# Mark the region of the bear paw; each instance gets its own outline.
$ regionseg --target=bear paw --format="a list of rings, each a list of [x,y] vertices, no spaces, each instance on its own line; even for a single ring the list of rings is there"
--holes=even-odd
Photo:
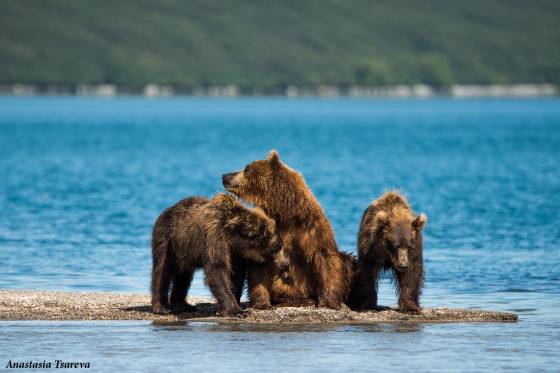
[[[153,305],[152,308],[152,312],[155,314],[162,315],[166,315],[171,313],[171,310],[164,306],[160,304],[156,305]]]
[[[232,308],[218,310],[218,314],[221,316],[234,316],[239,315],[244,313],[243,309],[237,305],[234,307],[230,307]]]
[[[411,301],[407,301],[402,303],[399,307],[399,312],[409,314],[420,314],[422,310],[420,306],[415,303]]]
[[[253,309],[258,310],[268,310],[272,309],[272,307],[270,303],[256,303],[249,306]]]
[[[342,306],[342,302],[339,301],[331,298],[329,298],[323,297],[325,298],[320,298],[317,306],[320,307],[324,307],[332,309],[339,310]]]

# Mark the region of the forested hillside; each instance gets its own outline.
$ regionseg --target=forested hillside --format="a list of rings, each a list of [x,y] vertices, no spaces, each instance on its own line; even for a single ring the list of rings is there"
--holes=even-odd
[[[456,84],[523,83],[560,83],[560,0],[480,0],[458,1],[449,0],[347,1],[322,0],[298,1],[227,0],[223,1],[191,0],[0,0],[0,83],[65,84],[84,84],[111,83],[124,86],[139,86],[151,83],[179,86],[237,85],[241,87],[275,87],[289,85],[379,85],[424,83],[436,86]]]

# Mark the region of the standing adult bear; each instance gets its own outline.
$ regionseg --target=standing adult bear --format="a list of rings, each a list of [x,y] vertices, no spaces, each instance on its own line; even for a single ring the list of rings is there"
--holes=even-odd
[[[398,299],[399,311],[416,313],[421,311],[419,300],[424,278],[422,230],[426,224],[427,218],[425,214],[415,216],[406,199],[395,190],[384,194],[366,209],[361,220],[358,236],[358,264],[349,304],[354,309],[369,309],[377,307],[377,284],[380,271],[389,271],[395,276],[399,298]]]
[[[277,152],[272,150],[266,160],[257,160],[249,164],[241,171],[224,174],[222,178],[224,187],[230,192],[262,209],[268,216],[275,220],[283,243],[283,249],[290,262],[289,275],[282,277],[270,270],[270,264],[251,263],[249,269],[249,293],[251,306],[258,309],[266,309],[274,305],[282,305],[297,306],[313,304],[322,307],[338,309],[350,290],[352,274],[337,247],[332,228],[321,207],[306,184],[302,175],[289,167],[281,161]]]

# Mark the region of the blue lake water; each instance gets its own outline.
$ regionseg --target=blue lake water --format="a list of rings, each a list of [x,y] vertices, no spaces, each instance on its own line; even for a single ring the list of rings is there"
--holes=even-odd
[[[157,326],[149,322],[0,322],[0,367],[9,360],[56,359],[90,361],[94,369],[124,368],[149,371],[168,369],[239,371],[249,368],[323,371],[327,369],[365,371],[380,369],[429,371],[532,370],[557,371],[560,351],[560,100],[415,100],[161,99],[20,98],[0,97],[0,288],[52,289],[86,291],[147,292],[149,287],[151,226],[161,210],[187,195],[210,195],[221,190],[220,176],[277,149],[285,163],[301,171],[332,222],[340,249],[352,252],[362,211],[386,189],[398,188],[407,195],[414,209],[429,215],[425,235],[426,284],[422,302],[424,306],[471,307],[518,312],[521,321],[511,324],[446,324],[350,326],[238,326],[195,323]],[[387,280],[380,287],[380,304],[393,305],[396,299]],[[198,273],[190,294],[209,295]]]

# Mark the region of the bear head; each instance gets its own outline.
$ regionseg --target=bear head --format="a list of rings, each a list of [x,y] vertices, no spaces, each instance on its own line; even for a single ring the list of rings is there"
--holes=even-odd
[[[281,161],[277,151],[272,150],[266,159],[253,161],[242,170],[222,175],[222,182],[225,189],[229,192],[248,202],[260,207],[270,216],[279,221],[283,221],[305,213],[307,206],[302,206],[313,198],[301,174],[290,168]]]
[[[394,208],[389,215],[386,211],[379,211],[375,216],[375,224],[379,227],[383,228],[384,236],[384,245],[389,254],[392,264],[396,271],[403,272],[407,271],[411,268],[411,264],[418,256],[422,250],[422,239],[421,232],[427,221],[427,216],[423,213],[414,218],[409,209]]]
[[[222,220],[223,231],[233,251],[239,255],[251,260],[258,262],[274,262],[280,270],[287,268],[289,264],[282,250],[282,242],[274,220],[269,218],[260,208],[250,209],[242,205],[234,196],[221,194],[214,198],[217,200],[221,208],[223,221]]]

